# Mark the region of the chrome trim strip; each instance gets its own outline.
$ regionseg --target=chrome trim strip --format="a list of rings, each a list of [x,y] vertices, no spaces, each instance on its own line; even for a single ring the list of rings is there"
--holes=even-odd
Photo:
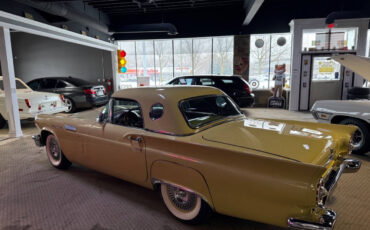
[[[305,221],[293,218],[289,218],[288,221],[288,227],[293,229],[297,229],[316,230],[332,230],[334,226],[336,219],[336,214],[333,210],[327,209],[323,215],[321,215],[320,220],[322,220],[322,223],[318,223]]]
[[[64,125],[64,129],[71,131],[76,132],[76,127],[75,127],[71,125]]]
[[[345,166],[343,172],[344,173],[352,173],[356,172],[360,169],[362,162],[360,160],[354,159],[347,159],[343,162]]]

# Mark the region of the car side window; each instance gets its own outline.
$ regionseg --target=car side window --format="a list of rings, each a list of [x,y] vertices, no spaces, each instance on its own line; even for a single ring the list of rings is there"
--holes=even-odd
[[[199,81],[200,81],[200,85],[209,86],[214,86],[215,84],[215,83],[212,79],[208,78],[200,78]]]
[[[56,79],[44,79],[41,81],[40,88],[43,89],[52,89],[56,87],[57,81]]]
[[[179,83],[179,79],[175,79],[173,80],[168,84],[171,85],[178,85]]]
[[[28,84],[29,87],[33,90],[38,90],[40,85],[40,81],[39,80],[36,80],[32,81],[29,83]]]
[[[143,128],[143,119],[140,104],[137,102],[133,100],[127,99],[119,99],[115,98],[112,102],[112,117],[111,122],[112,124],[124,126],[129,127]]]
[[[187,84],[185,85],[196,85],[196,79],[194,78],[185,78],[185,82],[187,82],[183,85]]]
[[[57,88],[63,88],[67,87],[67,83],[61,80],[58,80],[56,87]]]

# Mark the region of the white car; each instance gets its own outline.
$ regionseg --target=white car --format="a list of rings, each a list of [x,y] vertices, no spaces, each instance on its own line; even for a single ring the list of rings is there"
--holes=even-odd
[[[353,152],[359,154],[363,154],[370,151],[370,100],[328,100],[316,101],[311,110],[314,117],[316,119],[320,122],[348,125],[354,125],[358,127],[358,129],[354,134],[352,139],[353,147]],[[347,55],[339,55],[332,58],[360,75],[370,81],[370,59],[349,54]]]
[[[20,115],[20,119],[27,119],[34,118],[38,114],[51,114],[55,113],[64,112],[68,109],[64,103],[64,99],[63,95],[56,94],[52,93],[38,92],[34,91],[30,88],[22,81],[16,77],[16,91],[18,99],[19,111]],[[8,121],[8,115],[5,102],[5,95],[3,83],[3,78],[4,77],[0,76],[0,128],[3,128],[6,124],[7,119]]]

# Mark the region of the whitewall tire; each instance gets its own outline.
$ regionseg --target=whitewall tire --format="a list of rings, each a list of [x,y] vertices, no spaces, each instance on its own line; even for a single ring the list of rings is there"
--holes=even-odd
[[[46,139],[46,151],[50,164],[56,168],[61,169],[66,169],[70,167],[71,166],[71,162],[65,157],[60,147],[59,143],[57,139],[53,134],[49,134]]]
[[[161,186],[161,193],[162,199],[167,208],[171,213],[175,217],[183,222],[190,224],[198,224],[204,222],[208,217],[211,212],[211,210],[207,203],[202,200],[200,196],[196,194],[183,189],[176,186],[171,185],[162,183]]]

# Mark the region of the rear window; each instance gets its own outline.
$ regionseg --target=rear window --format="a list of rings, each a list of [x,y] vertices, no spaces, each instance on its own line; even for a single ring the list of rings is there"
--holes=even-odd
[[[229,98],[223,95],[211,95],[209,96],[205,96],[187,99],[182,101],[180,104],[180,108],[188,124],[192,128],[198,128],[209,123],[232,116],[240,115],[242,114],[238,108],[231,102]]]
[[[77,87],[79,87],[87,85],[93,85],[93,83],[77,78],[66,78],[68,79],[64,79],[64,80],[73,85]]]
[[[16,89],[27,89],[27,86],[20,81],[16,79]],[[3,81],[4,80],[0,80],[0,89],[3,90],[4,90]]]

